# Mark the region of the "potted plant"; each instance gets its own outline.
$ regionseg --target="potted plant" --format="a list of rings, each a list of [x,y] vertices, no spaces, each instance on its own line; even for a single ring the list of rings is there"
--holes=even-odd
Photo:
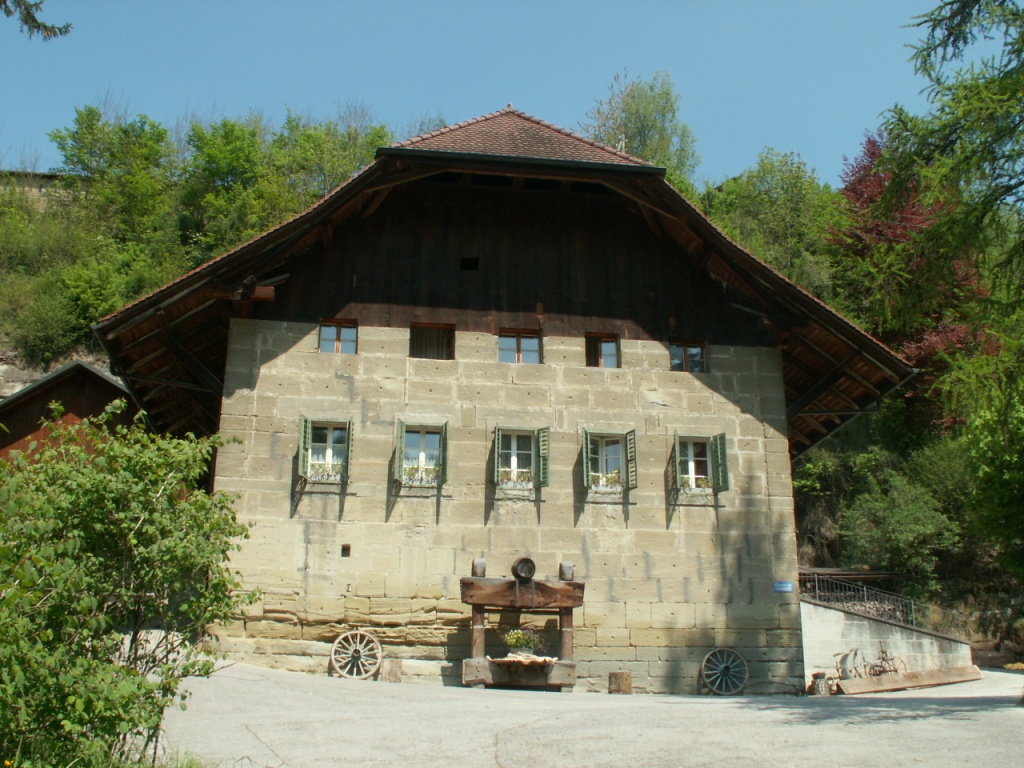
[[[542,638],[536,631],[530,628],[514,628],[505,632],[502,637],[511,654],[512,653],[518,653],[536,656],[542,645]]]

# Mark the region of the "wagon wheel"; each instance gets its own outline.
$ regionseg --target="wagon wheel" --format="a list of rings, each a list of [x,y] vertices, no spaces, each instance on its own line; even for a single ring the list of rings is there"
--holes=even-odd
[[[701,667],[701,678],[710,691],[717,695],[734,695],[739,693],[749,680],[749,673],[746,661],[741,654],[731,648],[717,648],[706,655]]]
[[[344,677],[359,679],[366,679],[375,674],[381,665],[382,651],[380,642],[370,633],[362,630],[350,630],[339,635],[332,645],[330,657],[330,667],[336,673]]]

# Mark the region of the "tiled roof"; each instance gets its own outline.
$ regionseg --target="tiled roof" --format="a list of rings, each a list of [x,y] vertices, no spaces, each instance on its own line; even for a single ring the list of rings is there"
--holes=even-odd
[[[504,109],[396,143],[392,147],[461,153],[472,153],[563,161],[600,163],[652,167],[649,163],[618,150],[513,109],[510,105]]]

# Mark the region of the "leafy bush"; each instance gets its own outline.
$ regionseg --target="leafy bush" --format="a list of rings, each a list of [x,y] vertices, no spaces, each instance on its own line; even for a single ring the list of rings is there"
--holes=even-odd
[[[212,663],[199,644],[208,625],[232,618],[245,598],[225,561],[247,529],[237,522],[227,497],[198,489],[218,440],[162,437],[148,434],[139,421],[131,427],[107,428],[110,413],[124,406],[120,402],[95,422],[71,426],[51,422],[48,439],[31,456],[14,453],[8,463],[0,462],[0,756],[21,766],[108,764],[110,760],[136,757],[156,741],[164,708],[179,698],[179,683],[184,676],[210,673]]]
[[[900,572],[910,577],[918,589],[931,588],[935,564],[940,552],[955,548],[959,540],[959,528],[940,511],[939,505],[927,490],[891,469],[883,469],[876,476],[868,477],[868,491],[856,497],[839,519],[840,531],[846,546],[844,554],[848,564],[863,564],[873,568]]]

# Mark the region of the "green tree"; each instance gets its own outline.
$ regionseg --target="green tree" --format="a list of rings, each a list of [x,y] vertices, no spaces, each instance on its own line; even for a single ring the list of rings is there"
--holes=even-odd
[[[999,253],[1003,276],[1015,287],[1014,300],[1021,299],[1019,271],[1024,265],[1024,240],[1021,236],[1020,217],[1024,200],[1024,136],[1021,97],[1024,87],[1024,14],[1015,0],[948,0],[916,21],[926,35],[913,54],[915,69],[928,80],[929,113],[914,116],[897,104],[889,114],[885,127],[888,138],[885,170],[892,175],[883,203],[891,208],[902,205],[921,194],[924,204],[938,208],[932,224],[919,235],[920,248],[931,256],[918,268],[915,279],[925,282],[948,282],[957,262],[967,257]]]
[[[708,216],[732,238],[807,290],[823,298],[831,298],[832,279],[830,234],[840,217],[839,198],[831,188],[820,183],[813,172],[796,153],[780,153],[768,147],[761,152],[754,167],[714,188],[708,188],[702,195],[703,206]]]
[[[99,419],[74,426],[50,423],[46,441],[30,456],[14,453],[8,463],[0,462],[0,754],[22,766],[89,764],[127,757],[155,742],[165,707],[179,697],[179,682],[186,676],[211,672],[211,661],[197,642],[212,623],[230,620],[246,598],[226,560],[247,529],[236,522],[228,497],[200,490],[217,440],[175,439],[148,434],[140,422],[131,427],[107,428],[109,414],[124,407],[120,402]]]
[[[695,139],[688,125],[678,118],[679,98],[668,72],[654,72],[650,80],[631,79],[626,72],[616,74],[609,88],[608,99],[597,99],[595,105],[587,114],[588,122],[581,123],[580,129],[587,136],[667,169],[669,180],[683,192],[692,195],[696,192],[691,179],[699,163]]]
[[[39,19],[44,0],[0,0],[0,10],[9,18],[17,16],[21,31],[26,32],[30,38],[37,34],[45,41],[68,34],[71,30],[72,26],[69,22],[62,25],[52,25],[44,22]]]
[[[63,156],[57,172],[63,175],[62,187],[70,193],[66,200],[91,218],[85,226],[120,241],[146,242],[164,253],[170,248],[168,234],[173,233],[175,158],[167,129],[142,114],[132,120],[116,110],[88,106],[75,111],[75,117],[71,128],[52,131],[49,136]]]
[[[282,128],[274,133],[268,148],[269,171],[265,180],[267,198],[274,201],[276,189],[278,201],[270,207],[282,218],[305,208],[337,187],[358,170],[372,161],[377,147],[391,143],[391,133],[382,125],[369,125],[363,128],[352,122],[346,124],[338,120],[315,121],[289,112]]]
[[[935,209],[931,224],[916,237],[916,246],[930,257],[920,263],[916,281],[953,284],[956,270],[965,264],[975,264],[982,285],[974,316],[976,344],[968,348],[948,350],[950,368],[936,385],[947,394],[950,415],[963,425],[963,439],[976,487],[972,527],[993,542],[1004,569],[1024,577],[1024,467],[1020,467],[1024,365],[1020,339],[1024,333],[1024,242],[1021,218],[1024,207],[1024,130],[1021,95],[1024,91],[1024,12],[1015,0],[947,0],[916,22],[925,34],[914,54],[915,67],[929,82],[930,111],[915,117],[898,106],[891,111],[885,127],[889,140],[883,160],[891,181],[880,204],[890,210],[918,194]]]
[[[996,555],[1002,567],[1024,580],[1024,339],[1024,310],[988,329],[994,349],[983,355],[963,354],[956,359],[950,373],[942,383],[955,411],[964,414],[964,442],[977,490],[973,499],[973,523],[977,532],[995,543]]]
[[[844,544],[843,559],[846,565],[863,565],[874,569],[898,571],[915,591],[933,589],[936,565],[941,554],[957,549],[960,539],[960,527],[945,514],[939,501],[930,493],[928,488],[914,481],[898,457],[879,451],[871,451],[858,457],[855,463],[855,481],[862,487],[839,517],[839,528]]]
[[[193,264],[202,263],[211,256],[259,234],[269,221],[267,204],[257,186],[268,171],[265,147],[270,131],[260,115],[251,114],[243,120],[224,119],[212,124],[193,123],[188,133],[187,142],[190,156],[185,169],[181,191],[182,206],[181,227],[183,240],[193,249],[191,260]]]

